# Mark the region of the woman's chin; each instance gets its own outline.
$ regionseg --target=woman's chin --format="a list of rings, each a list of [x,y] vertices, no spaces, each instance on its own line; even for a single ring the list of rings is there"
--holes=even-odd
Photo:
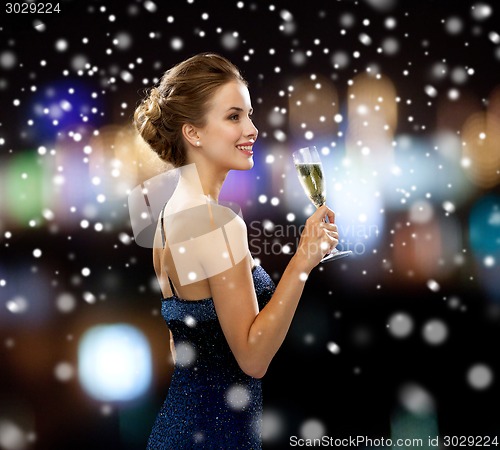
[[[254,164],[254,162],[253,157],[252,157],[248,159],[248,161],[246,169],[243,170],[249,170],[253,168]]]
[[[241,163],[239,163],[233,167],[233,170],[239,170],[244,171],[252,169],[254,165],[253,157],[249,157],[245,162]]]

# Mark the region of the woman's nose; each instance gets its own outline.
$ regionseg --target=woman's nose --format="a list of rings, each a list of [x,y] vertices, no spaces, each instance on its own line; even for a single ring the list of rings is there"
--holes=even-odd
[[[256,140],[258,135],[258,130],[251,120],[250,123],[246,133],[247,137]]]

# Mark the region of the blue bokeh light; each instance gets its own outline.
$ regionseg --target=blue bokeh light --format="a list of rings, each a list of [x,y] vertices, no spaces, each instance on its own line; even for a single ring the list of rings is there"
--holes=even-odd
[[[478,200],[474,205],[471,211],[469,219],[469,237],[476,263],[479,277],[482,282],[482,286],[493,300],[500,301],[500,286],[498,282],[498,276],[499,272],[498,267],[500,260],[500,196],[491,194]]]
[[[64,79],[51,82],[39,88],[32,98],[28,105],[28,113],[34,121],[36,133],[39,139],[54,139],[61,130],[71,130],[80,125],[91,123],[93,127],[97,127],[104,122],[105,118],[103,106],[103,100],[99,92],[99,88],[80,80]]]

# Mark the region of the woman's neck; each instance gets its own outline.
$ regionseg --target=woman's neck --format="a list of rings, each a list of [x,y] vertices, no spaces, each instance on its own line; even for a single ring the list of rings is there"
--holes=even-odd
[[[196,165],[194,162],[180,168],[179,186],[191,196],[202,196],[207,197],[211,200],[217,202],[225,179],[227,175],[227,172],[223,173],[212,171],[209,167]]]

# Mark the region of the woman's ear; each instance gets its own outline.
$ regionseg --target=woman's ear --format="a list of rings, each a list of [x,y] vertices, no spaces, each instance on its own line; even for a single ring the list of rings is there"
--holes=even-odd
[[[184,137],[185,140],[190,144],[195,147],[199,147],[200,145],[200,139],[198,135],[196,127],[190,124],[184,124],[182,127],[182,133]]]

